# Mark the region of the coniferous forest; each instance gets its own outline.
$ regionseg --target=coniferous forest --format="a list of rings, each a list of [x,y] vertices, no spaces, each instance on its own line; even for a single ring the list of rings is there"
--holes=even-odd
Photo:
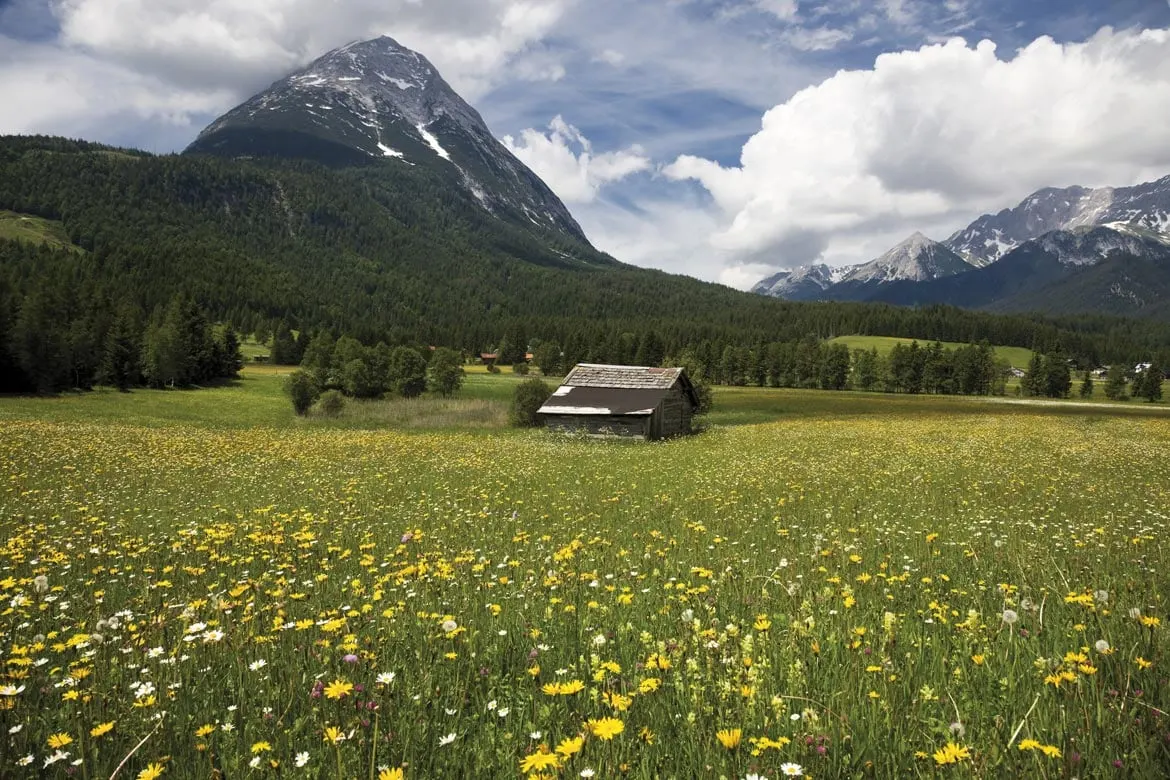
[[[191,384],[234,373],[236,333],[279,331],[351,337],[366,345],[439,345],[473,354],[509,340],[521,344],[556,343],[567,357],[633,363],[647,337],[662,356],[700,356],[710,375],[734,383],[751,372],[734,368],[739,350],[766,361],[770,345],[861,334],[1017,346],[1066,355],[1082,366],[1146,360],[1170,343],[1170,323],[1094,316],[1048,318],[1037,315],[1004,316],[945,307],[909,308],[870,304],[785,302],[658,271],[629,267],[565,234],[498,219],[429,170],[376,161],[365,167],[330,169],[306,162],[229,160],[195,156],[157,156],[53,137],[0,138],[0,209],[47,227],[59,240],[31,241],[0,234],[0,380],[4,391],[46,391],[94,384]]]

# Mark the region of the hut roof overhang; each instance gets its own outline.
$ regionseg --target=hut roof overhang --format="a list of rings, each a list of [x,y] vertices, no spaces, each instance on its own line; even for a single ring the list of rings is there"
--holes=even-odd
[[[666,368],[593,364],[578,364],[539,410],[540,414],[632,416],[650,416],[675,385],[680,382],[684,393],[694,405],[698,403],[694,390],[683,368]]]

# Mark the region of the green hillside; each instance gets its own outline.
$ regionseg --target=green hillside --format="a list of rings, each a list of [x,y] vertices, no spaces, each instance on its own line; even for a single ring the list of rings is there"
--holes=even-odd
[[[70,241],[68,233],[61,222],[26,214],[22,214],[10,211],[0,210],[0,240],[11,240],[73,251],[80,251]]]
[[[857,349],[869,350],[876,348],[881,355],[888,355],[890,351],[897,344],[909,345],[915,339],[880,336],[871,336],[851,335],[834,338],[830,343],[843,343],[852,350]],[[997,358],[1006,359],[1013,367],[1026,368],[1032,356],[1032,350],[1020,347],[993,346],[993,350]],[[943,348],[954,349],[965,345],[963,343],[942,341]],[[926,346],[925,342],[919,340],[919,346]]]
[[[242,333],[273,332],[278,325],[312,335],[326,329],[367,343],[448,345],[472,353],[497,347],[505,337],[515,344],[553,341],[574,357],[601,362],[632,362],[648,338],[670,357],[689,351],[723,363],[728,349],[761,356],[765,345],[860,334],[965,343],[971,339],[1045,351],[1058,349],[1087,363],[1145,360],[1170,343],[1170,324],[1094,316],[1056,319],[1033,315],[998,315],[939,306],[916,308],[864,303],[792,303],[676,275],[628,266],[563,232],[501,220],[432,169],[378,162],[355,168],[329,168],[305,161],[232,159],[194,155],[154,155],[58,138],[0,137],[0,210],[15,215],[0,242],[0,377],[52,346],[62,364],[91,365],[100,359],[115,312],[124,305],[136,330],[180,295],[191,299],[212,321],[227,322]],[[83,372],[74,370],[74,383],[86,387]]]

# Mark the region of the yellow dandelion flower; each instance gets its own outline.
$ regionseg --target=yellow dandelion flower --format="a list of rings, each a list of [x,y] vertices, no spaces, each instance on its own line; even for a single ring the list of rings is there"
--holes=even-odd
[[[157,780],[165,771],[163,765],[156,763],[151,763],[137,775],[137,780]]]
[[[945,746],[934,753],[933,757],[937,765],[954,764],[970,758],[970,751],[967,747],[958,745],[952,742],[948,742]]]
[[[345,733],[338,727],[334,726],[330,726],[325,729],[324,736],[324,741],[333,744],[337,744],[345,739]]]
[[[576,737],[564,738],[556,747],[555,752],[566,759],[581,751],[583,747],[585,738],[582,734]]]
[[[1017,747],[1021,751],[1038,749],[1042,745],[1036,739],[1025,739],[1020,741]]]
[[[330,699],[340,699],[350,694],[354,688],[353,684],[339,679],[334,681],[324,688],[324,692],[325,696]]]
[[[541,752],[537,752],[529,755],[520,761],[520,771],[526,774],[542,772],[546,769],[551,769],[556,770],[559,766],[559,759],[557,755],[551,753]]]
[[[404,780],[404,770],[399,767],[394,768],[389,768],[381,770],[378,775],[378,780]]]
[[[258,741],[251,746],[251,754],[257,754],[271,751],[272,747],[270,743],[266,741]]]
[[[100,737],[110,732],[114,728],[115,722],[114,721],[103,723],[96,726],[90,730],[90,736],[95,738]]]
[[[51,735],[48,739],[48,747],[55,750],[65,747],[73,742],[72,737],[66,733],[59,733]]]
[[[1059,748],[1053,745],[1040,745],[1038,749],[1050,758],[1060,758],[1062,754]]]
[[[587,721],[586,725],[592,735],[606,741],[612,740],[616,736],[624,731],[624,722],[620,719],[609,717]]]
[[[715,734],[718,740],[724,748],[731,750],[735,749],[740,744],[742,737],[742,729],[738,728],[720,730]]]
[[[1149,661],[1141,657],[1135,658],[1135,663],[1139,669],[1144,670],[1150,668],[1153,664]]]
[[[661,684],[661,680],[657,678],[645,678],[639,684],[639,692],[643,694],[650,693],[658,690]]]
[[[585,686],[581,680],[571,680],[560,685],[559,695],[572,695],[584,690]]]
[[[207,736],[214,732],[215,728],[212,724],[206,724],[197,729],[195,733],[196,737],[202,738]]]
[[[615,692],[605,692],[602,697],[605,702],[617,712],[627,711],[632,704],[634,698]]]

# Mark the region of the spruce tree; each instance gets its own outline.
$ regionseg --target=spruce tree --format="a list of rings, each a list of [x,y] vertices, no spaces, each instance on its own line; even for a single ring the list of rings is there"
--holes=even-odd
[[[141,312],[134,304],[124,303],[119,308],[113,323],[106,336],[99,374],[99,381],[125,391],[141,381],[140,365],[141,341]]]
[[[1083,378],[1079,388],[1079,397],[1086,399],[1092,397],[1094,385],[1090,370],[1086,369],[1083,374]]]

